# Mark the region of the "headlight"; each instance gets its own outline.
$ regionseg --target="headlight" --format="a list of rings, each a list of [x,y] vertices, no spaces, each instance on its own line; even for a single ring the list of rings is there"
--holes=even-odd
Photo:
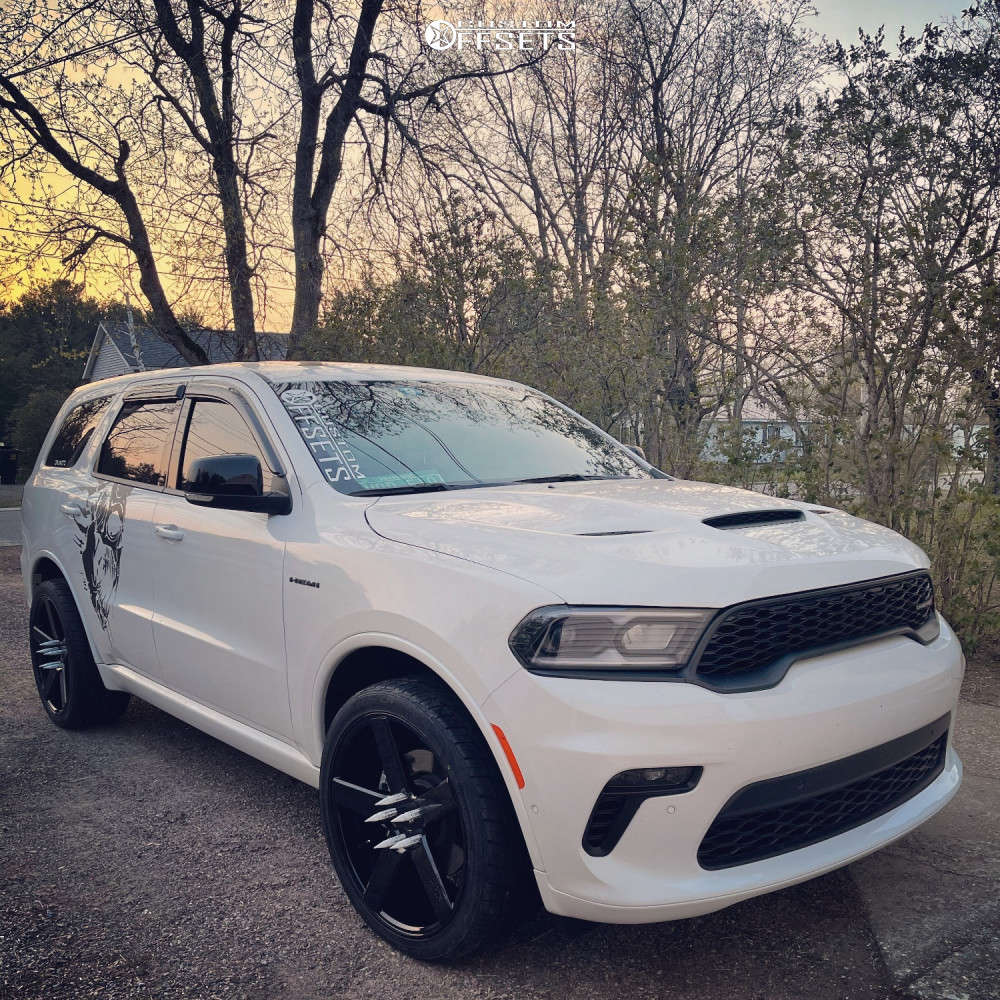
[[[697,609],[622,608],[608,607],[572,607],[563,605],[541,608],[531,613],[516,627],[509,640],[510,648],[527,669],[538,672],[625,673],[632,671],[651,672],[678,671],[686,665],[713,611]]]

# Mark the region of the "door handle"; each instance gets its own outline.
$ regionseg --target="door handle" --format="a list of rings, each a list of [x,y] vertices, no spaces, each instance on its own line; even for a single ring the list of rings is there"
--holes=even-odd
[[[184,532],[171,524],[157,524],[154,528],[156,534],[165,539],[172,541],[181,541],[184,537]]]
[[[70,517],[83,516],[84,511],[80,503],[70,502],[60,504],[61,512]]]

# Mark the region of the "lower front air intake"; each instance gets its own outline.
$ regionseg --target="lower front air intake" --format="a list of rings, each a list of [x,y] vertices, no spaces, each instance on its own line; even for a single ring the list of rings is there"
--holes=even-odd
[[[704,869],[721,869],[763,860],[825,840],[861,825],[897,807],[928,786],[943,772],[950,719],[948,714],[928,726],[883,745],[825,765],[749,785],[732,797],[715,819],[699,847],[698,860]]]

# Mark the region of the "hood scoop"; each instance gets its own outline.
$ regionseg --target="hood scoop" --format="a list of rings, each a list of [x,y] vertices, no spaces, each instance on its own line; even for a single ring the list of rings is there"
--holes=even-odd
[[[794,509],[764,509],[732,513],[710,517],[703,520],[702,524],[722,530],[729,530],[775,523],[801,521],[805,516],[802,510]]]
[[[622,530],[611,530],[601,531],[579,532],[576,533],[578,537],[602,537],[631,535],[649,533],[652,529],[626,529]]]

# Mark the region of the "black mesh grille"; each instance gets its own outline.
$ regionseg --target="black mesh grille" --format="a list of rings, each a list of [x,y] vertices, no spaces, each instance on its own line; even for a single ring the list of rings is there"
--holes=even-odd
[[[714,622],[696,663],[696,674],[712,684],[729,679],[742,680],[773,665],[790,655],[829,646],[846,644],[896,631],[917,630],[932,618],[934,598],[931,579],[925,572],[905,576],[751,602],[725,611]]]
[[[789,777],[759,783],[734,797],[716,818],[700,845],[697,858],[702,867],[709,869],[725,868],[757,861],[810,845],[861,825],[898,806],[931,783],[943,770],[947,741],[947,729],[928,745],[898,762],[855,780],[786,803],[753,809],[745,809],[746,791],[756,799],[767,799],[769,785],[785,790],[789,785]],[[832,767],[849,768],[852,757]],[[810,784],[809,772],[802,772],[802,783]],[[829,765],[816,771],[828,771]]]

